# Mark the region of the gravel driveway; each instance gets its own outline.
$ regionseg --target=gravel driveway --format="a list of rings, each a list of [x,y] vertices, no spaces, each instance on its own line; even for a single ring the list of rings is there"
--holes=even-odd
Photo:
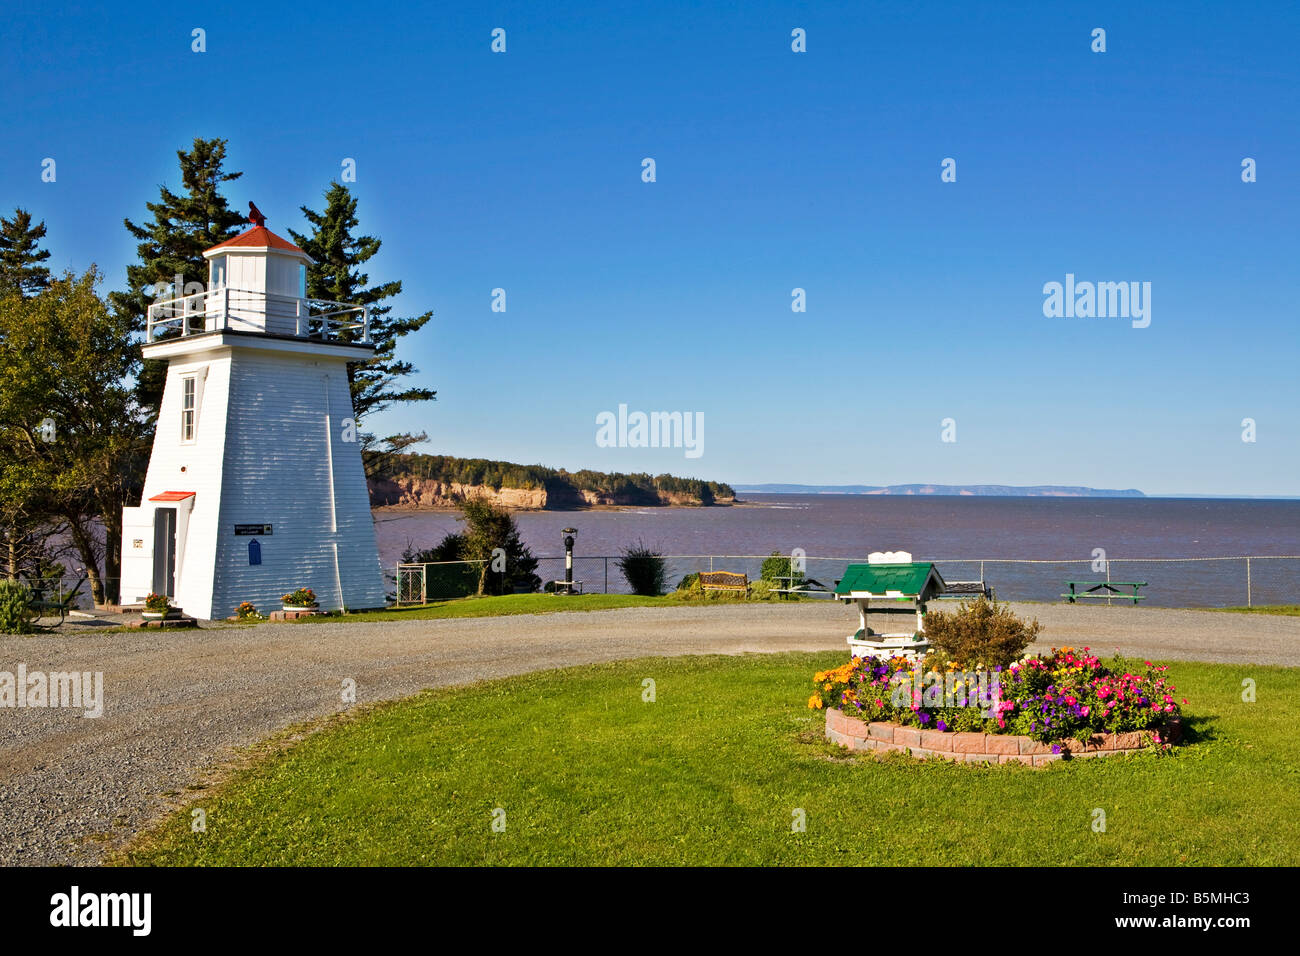
[[[77,709],[0,709],[0,864],[92,864],[166,808],[169,794],[181,792],[241,748],[296,722],[342,710],[341,681],[352,678],[360,704],[409,695],[424,689],[586,663],[655,655],[845,649],[844,638],[857,625],[854,611],[835,603],[632,609],[454,620],[256,626],[185,631],[121,633],[88,632],[26,637],[0,636],[0,671],[87,671],[104,673],[104,716],[88,720]],[[1018,605],[1017,612],[1041,619],[1051,645],[1088,645],[1100,653],[1240,663],[1300,665],[1300,617],[1255,616],[1147,608]]]

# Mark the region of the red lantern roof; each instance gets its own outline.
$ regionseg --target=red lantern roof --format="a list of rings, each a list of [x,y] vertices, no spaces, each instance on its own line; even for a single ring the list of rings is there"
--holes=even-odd
[[[205,251],[205,255],[218,249],[239,247],[266,248],[298,253],[306,256],[304,251],[294,244],[272,232],[264,226],[254,226],[239,235],[218,244]]]
[[[172,502],[181,501],[191,497],[195,496],[195,492],[189,491],[167,491],[151,497],[149,500],[157,502]]]

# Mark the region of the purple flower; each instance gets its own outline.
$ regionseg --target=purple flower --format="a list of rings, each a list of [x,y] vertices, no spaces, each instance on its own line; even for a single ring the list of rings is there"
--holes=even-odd
[[[947,727],[946,723],[942,720],[938,720],[936,724],[938,731],[946,731]]]
[[[1061,751],[1061,746],[1058,744],[1053,744],[1050,751],[1054,754],[1059,754]]]

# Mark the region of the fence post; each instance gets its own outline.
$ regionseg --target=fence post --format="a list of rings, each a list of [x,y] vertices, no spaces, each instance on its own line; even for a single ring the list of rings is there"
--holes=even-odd
[[[608,593],[608,556],[603,557],[604,573],[604,578],[603,593]]]
[[[1246,558],[1246,572],[1247,594],[1247,607],[1252,607],[1252,592],[1251,569],[1251,559],[1248,555]]]

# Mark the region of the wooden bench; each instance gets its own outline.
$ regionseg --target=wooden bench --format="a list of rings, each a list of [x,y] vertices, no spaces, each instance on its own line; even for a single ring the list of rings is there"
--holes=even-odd
[[[703,591],[738,591],[748,595],[750,586],[746,574],[724,571],[703,571],[698,574]]]
[[[1147,582],[1125,582],[1105,581],[1101,582],[1081,581],[1068,581],[1064,583],[1070,592],[1060,595],[1070,603],[1077,603],[1079,599],[1092,598],[1131,601],[1135,606],[1146,597],[1138,593],[1140,588],[1147,586]],[[1128,593],[1124,593],[1121,588],[1131,589]]]

